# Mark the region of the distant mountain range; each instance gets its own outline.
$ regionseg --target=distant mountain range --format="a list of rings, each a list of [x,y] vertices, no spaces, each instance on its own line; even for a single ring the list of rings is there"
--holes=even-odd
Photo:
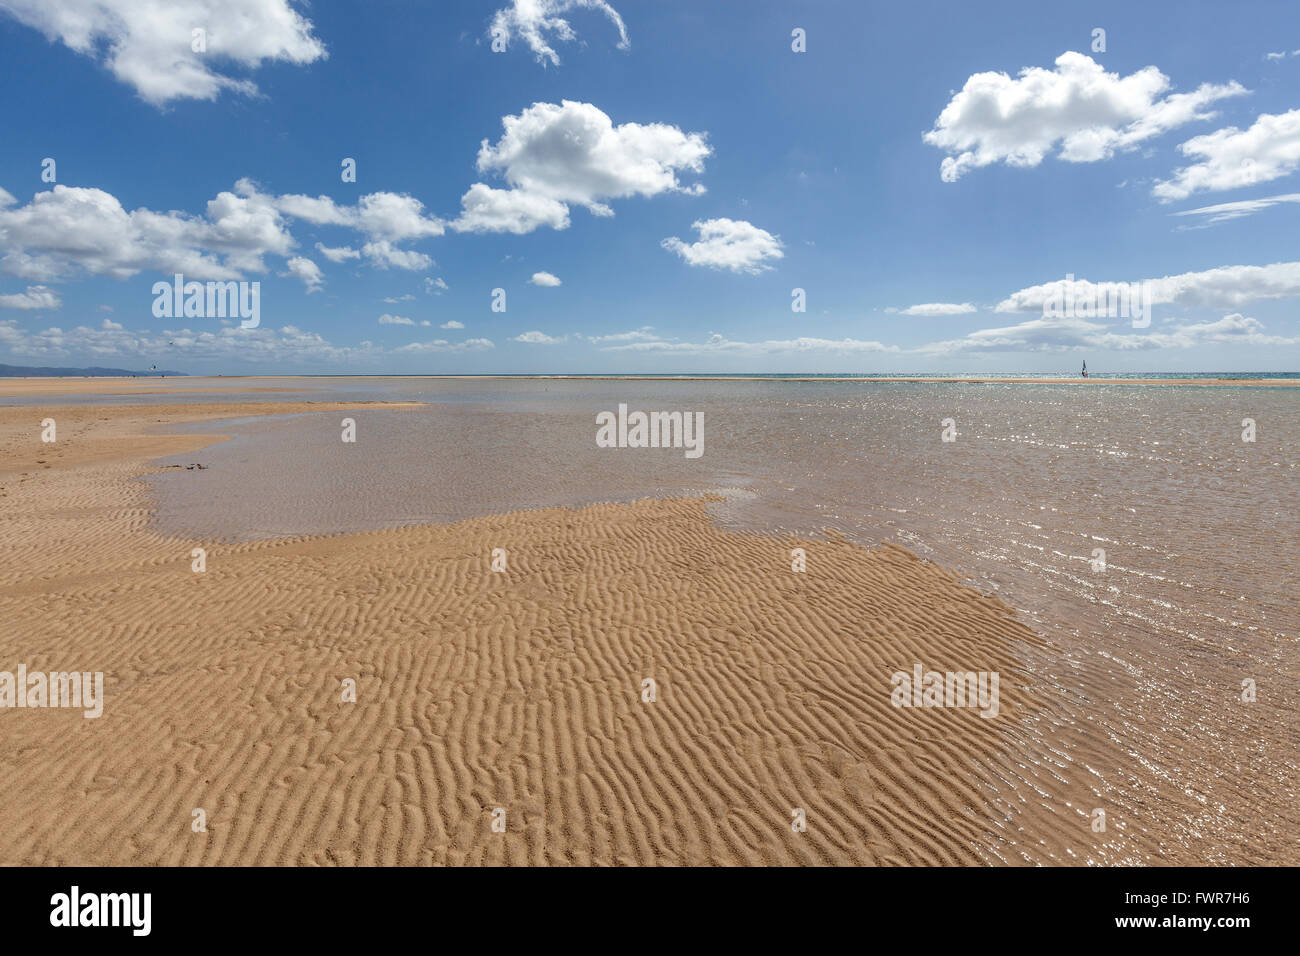
[[[0,377],[46,377],[50,376],[69,377],[126,377],[183,376],[188,373],[169,370],[133,371],[121,369],[97,367],[75,368],[15,366],[0,363]]]

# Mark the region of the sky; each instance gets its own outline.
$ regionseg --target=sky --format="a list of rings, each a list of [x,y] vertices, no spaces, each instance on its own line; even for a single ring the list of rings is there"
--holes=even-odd
[[[0,363],[178,369],[194,374],[923,372],[1106,371],[1295,371],[1300,362],[1300,6],[1285,1],[1181,2],[1061,4],[734,0],[367,0],[0,0]],[[206,307],[168,314],[155,283],[256,282],[257,324]]]

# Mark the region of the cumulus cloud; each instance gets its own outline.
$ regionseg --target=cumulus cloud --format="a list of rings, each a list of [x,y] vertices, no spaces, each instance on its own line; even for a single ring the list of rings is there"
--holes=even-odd
[[[556,276],[548,272],[540,271],[533,274],[529,283],[539,286],[548,287],[557,287],[562,284],[561,280]]]
[[[335,262],[364,257],[378,268],[425,269],[434,263],[426,254],[396,247],[396,243],[444,235],[447,224],[435,216],[425,215],[423,203],[411,196],[387,192],[377,192],[362,196],[354,206],[339,205],[330,197],[287,194],[269,200],[284,216],[320,225],[342,226],[362,233],[368,240],[358,252],[349,246],[329,248],[317,243],[318,251]],[[255,188],[246,180],[240,180],[250,188]]]
[[[893,308],[886,308],[885,312],[913,316],[935,317],[966,314],[978,311],[972,303],[924,303],[901,309]]]
[[[729,270],[742,273],[756,274],[771,268],[767,261],[783,258],[782,245],[778,237],[746,221],[719,218],[695,221],[691,226],[699,233],[699,240],[689,244],[674,236],[661,240],[662,247],[679,255],[690,265]]]
[[[612,21],[619,34],[618,49],[629,49],[630,43],[625,25],[619,13],[605,0],[513,0],[512,6],[497,11],[491,23],[490,35],[501,38],[508,44],[518,37],[528,44],[540,64],[560,65],[560,58],[548,41],[548,34],[553,34],[557,41],[570,41],[576,39],[576,34],[566,19],[560,16],[574,10],[593,10],[602,13]]]
[[[308,294],[319,291],[323,282],[323,276],[319,267],[311,260],[301,256],[291,258],[287,261],[288,275],[298,279],[304,283]]]
[[[378,322],[381,325],[395,325],[414,326],[415,322],[411,318],[402,316],[385,313],[379,317]]]
[[[477,182],[462,197],[462,215],[450,224],[456,231],[481,233],[494,232],[525,234],[543,226],[558,230],[567,228],[570,222],[568,206],[554,199],[514,189],[496,189]]]
[[[568,226],[568,205],[581,205],[597,216],[614,215],[606,200],[679,192],[699,195],[704,190],[700,184],[684,185],[679,177],[682,172],[702,173],[704,159],[712,153],[704,133],[685,133],[672,125],[627,123],[615,126],[609,116],[592,104],[564,100],[561,104],[536,103],[518,115],[503,117],[504,133],[495,145],[483,140],[476,163],[480,172],[501,174],[510,189],[496,189],[477,182],[462,197],[463,213],[451,226],[460,231],[525,233],[544,225],[560,230]]]
[[[464,324],[455,320],[450,320],[443,323],[438,327],[445,330],[462,329],[466,328]]]
[[[312,35],[313,26],[284,0],[0,0],[0,10],[78,53],[99,61],[120,81],[133,87],[146,102],[159,106],[178,99],[213,100],[224,90],[250,95],[258,92],[254,82],[227,74],[227,65],[252,70],[269,61],[306,65],[326,56],[325,46]],[[195,52],[194,29],[205,30],[206,52]]]
[[[423,281],[426,294],[441,295],[443,292],[448,290],[448,285],[441,277],[435,278],[425,277]]]
[[[114,196],[100,189],[59,185],[35,195],[31,203],[20,206],[9,194],[0,189],[0,271],[35,280],[53,280],[79,271],[124,279],[145,270],[181,272],[209,279],[239,279],[244,272],[264,272],[263,255],[287,256],[295,243],[274,204],[243,179],[232,192],[222,192],[207,204],[205,217],[172,211],[163,213],[141,208],[128,213]]]
[[[296,242],[289,229],[290,219],[357,229],[368,240],[359,248],[314,244],[323,257],[334,263],[365,259],[375,267],[420,270],[436,265],[431,257],[397,243],[443,234],[444,223],[426,214],[420,201],[393,192],[364,195],[354,206],[340,206],[327,197],[273,196],[246,177],[208,202],[202,215],[140,208],[128,212],[114,196],[102,189],[56,185],[24,204],[0,188],[0,273],[42,283],[89,274],[124,279],[145,271],[180,273],[201,280],[227,280],[267,271],[265,256],[284,257],[288,274],[301,280],[310,292],[320,289],[324,277],[315,261],[294,253]],[[446,289],[445,283],[438,279],[435,288]]]
[[[1281,298],[1300,295],[1300,262],[1285,262],[1261,266],[1224,266],[1208,270],[1144,280],[1152,304],[1168,304],[1222,308],[1238,308],[1252,301]],[[1067,280],[1061,279],[1014,292],[995,307],[995,312],[1040,312],[1049,297],[1069,291],[1076,301],[1106,301],[1107,293],[1117,284],[1113,282],[1094,283],[1083,279]]]
[[[28,286],[23,293],[0,294],[0,308],[5,308],[28,311],[33,310],[57,310],[61,305],[61,301],[56,292],[44,286]]]
[[[1000,162],[1017,167],[1036,167],[1059,144],[1058,158],[1070,162],[1096,162],[1189,122],[1210,119],[1216,114],[1205,108],[1216,101],[1249,92],[1235,81],[1220,85],[1204,83],[1191,93],[1170,93],[1171,80],[1152,65],[1125,76],[1108,72],[1086,55],[1068,51],[1057,57],[1053,71],[1038,67],[1023,68],[1016,79],[999,72],[974,73],[938,116],[933,129],[923,135],[924,141],[950,154],[941,163],[941,179],[954,182],[969,170]]]
[[[1185,198],[1196,192],[1229,190],[1271,181],[1290,174],[1300,167],[1300,108],[1280,115],[1261,114],[1247,131],[1228,127],[1209,134],[1195,137],[1178,147],[1185,156],[1202,160],[1175,170],[1171,179],[1157,182],[1151,193],[1163,202]]]
[[[561,343],[565,341],[567,337],[553,337],[539,331],[534,330],[526,332],[512,338],[511,341],[530,344],[552,345]]]

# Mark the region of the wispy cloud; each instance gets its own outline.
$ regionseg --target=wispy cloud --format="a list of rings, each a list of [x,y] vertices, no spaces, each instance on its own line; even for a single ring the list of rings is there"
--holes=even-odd
[[[1037,318],[1011,326],[980,330],[960,338],[933,343],[913,350],[921,354],[942,355],[977,352],[1048,352],[1071,351],[1125,351],[1182,348],[1209,345],[1234,345],[1258,347],[1286,346],[1300,344],[1300,337],[1270,336],[1258,320],[1235,312],[1218,320],[1173,326],[1166,331],[1136,333],[1114,331],[1104,323],[1080,318]]]
[[[560,59],[548,36],[553,35],[555,40],[568,42],[576,39],[576,33],[562,15],[575,10],[593,10],[604,14],[615,26],[619,35],[618,48],[625,50],[630,47],[627,29],[619,13],[605,0],[513,0],[512,5],[497,11],[492,20],[489,33],[494,39],[499,38],[508,44],[518,37],[530,47],[540,64],[560,65]]]
[[[970,303],[924,303],[900,309],[892,307],[886,308],[884,312],[913,316],[933,317],[952,316],[973,313],[977,311],[976,307]]]
[[[847,338],[836,340],[811,337],[801,337],[793,339],[752,341],[730,340],[718,333],[713,333],[703,342],[640,341],[604,346],[602,351],[629,352],[656,352],[699,355],[722,354],[757,355],[762,354],[824,352],[834,353],[899,352],[901,348],[874,341],[855,340]]]
[[[1250,302],[1300,295],[1300,262],[1283,262],[1262,266],[1235,265],[1144,280],[1152,304],[1174,304],[1187,307],[1238,308]],[[1085,279],[1066,280],[1062,279],[1026,288],[1013,293],[994,307],[996,312],[1040,312],[1049,298],[1064,291],[1068,283],[1075,300],[1096,299],[1105,301],[1108,289],[1116,282],[1091,282]]]
[[[1262,198],[1224,203],[1173,213],[1174,216],[1202,216],[1206,225],[1249,216],[1255,213],[1279,204],[1300,203],[1300,193],[1294,193]]]

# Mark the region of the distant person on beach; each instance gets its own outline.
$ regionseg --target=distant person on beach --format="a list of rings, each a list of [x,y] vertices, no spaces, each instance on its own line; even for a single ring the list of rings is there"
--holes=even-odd
[[[1081,376],[1084,378],[1088,378],[1088,373],[1086,364],[1086,360],[1083,361]]]

